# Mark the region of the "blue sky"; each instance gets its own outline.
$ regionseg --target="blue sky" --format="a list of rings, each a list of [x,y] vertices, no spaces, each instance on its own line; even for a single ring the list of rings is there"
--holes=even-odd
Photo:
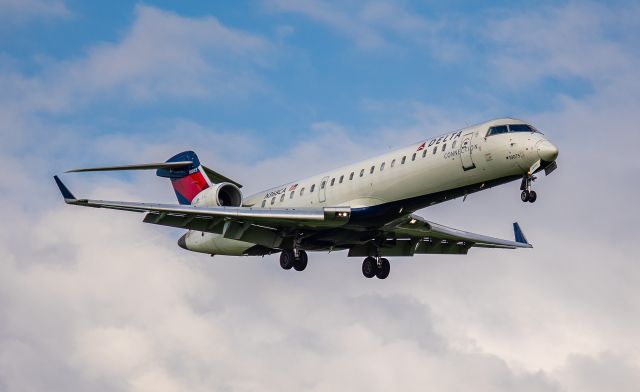
[[[570,3],[516,3],[494,2],[470,7],[460,1],[447,6],[435,3],[392,2],[383,6],[358,2],[332,3],[310,3],[302,8],[283,1],[188,4],[167,2],[65,3],[61,12],[41,15],[6,16],[10,20],[1,30],[0,40],[6,64],[20,75],[37,79],[47,74],[48,68],[66,62],[81,62],[103,46],[121,47],[144,20],[162,17],[199,22],[214,20],[226,28],[261,40],[261,46],[239,56],[214,50],[206,43],[194,47],[194,53],[212,64],[210,69],[192,71],[193,81],[204,91],[194,95],[173,92],[137,99],[121,85],[115,86],[107,95],[78,103],[74,102],[62,113],[54,113],[51,119],[68,122],[95,133],[151,131],[159,121],[189,119],[202,125],[242,131],[253,136],[267,147],[290,147],[305,135],[310,123],[329,121],[348,126],[353,134],[368,135],[378,127],[411,124],[415,104],[464,113],[455,126],[506,115],[525,117],[534,113],[555,111],[560,97],[581,98],[593,93],[593,81],[583,75],[549,69],[522,83],[500,78],[501,67],[497,64],[507,52],[517,54],[517,28],[509,25],[513,18],[531,11],[537,18],[560,17],[554,7],[578,7]],[[231,78],[246,78],[218,94],[220,79],[201,77],[215,68]],[[536,75],[536,58],[528,58],[518,65]],[[614,35],[618,26],[611,20],[606,20],[607,26],[592,26]],[[222,39],[205,28],[199,34],[210,35],[212,41]],[[425,135],[447,130],[435,128],[425,130]],[[525,30],[534,27],[534,20],[523,23]],[[136,57],[135,53],[122,52],[123,56]],[[144,35],[140,40],[153,40],[151,36]],[[592,4],[593,8],[613,8]],[[178,67],[168,72],[182,73]],[[40,110],[39,115],[51,115]]]
[[[410,390],[545,391],[635,391],[640,383],[640,270],[637,266],[640,211],[637,207],[640,133],[640,4],[632,1],[491,2],[374,0],[348,1],[257,0],[246,2],[90,2],[55,0],[0,0],[0,313],[0,390],[180,391],[185,390]],[[182,231],[143,224],[137,214],[65,206],[50,176],[74,167],[161,161],[184,149],[194,149],[205,164],[243,183],[248,193],[345,164],[466,125],[507,115],[529,120],[560,147],[559,170],[535,183],[539,201],[523,206],[516,182],[417,212],[428,219],[458,228],[509,239],[512,222],[518,220],[535,249],[516,252],[477,249],[464,258],[444,255],[393,259],[390,278],[382,282],[362,279],[359,260],[348,259],[344,252],[313,253],[304,274],[283,273],[275,256],[260,258],[209,257],[186,252],[175,245]],[[120,174],[67,174],[62,178],[79,197],[176,203],[170,185],[147,172]]]

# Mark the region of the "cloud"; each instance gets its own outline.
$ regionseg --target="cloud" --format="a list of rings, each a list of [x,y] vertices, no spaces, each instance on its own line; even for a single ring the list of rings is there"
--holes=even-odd
[[[611,81],[611,77],[622,72],[627,73],[635,72],[637,68],[637,58],[633,58],[635,50],[630,54],[631,37],[637,26],[625,22],[633,15],[637,16],[640,10],[636,5],[620,7],[590,2],[570,2],[560,7],[545,6],[528,12],[494,20],[490,24],[492,28],[483,30],[490,40],[497,45],[492,61],[499,71],[502,80],[507,80],[514,84],[525,83],[547,77],[572,77],[581,78],[594,83],[607,83]]]
[[[608,238],[591,245],[583,243],[590,227],[576,228],[575,220],[594,199],[572,200],[574,182],[585,181],[585,174],[563,184],[564,173],[577,173],[579,147],[562,146],[561,170],[544,180],[540,209],[518,203],[516,190],[506,187],[470,197],[464,204],[454,202],[421,212],[432,220],[498,235],[516,210],[525,219],[527,234],[535,241],[536,249],[526,253],[475,250],[465,258],[438,256],[410,261],[394,260],[392,275],[386,282],[364,280],[359,273],[359,260],[345,260],[344,252],[329,255],[313,254],[308,270],[303,273],[283,272],[274,257],[240,259],[189,254],[175,247],[178,232],[140,223],[140,215],[64,206],[52,182],[36,169],[29,185],[9,188],[0,212],[13,225],[3,225],[0,234],[0,335],[0,384],[8,390],[54,388],[69,390],[200,390],[223,389],[334,390],[339,388],[385,390],[390,388],[460,390],[472,383],[477,390],[526,390],[537,391],[580,390],[590,375],[602,375],[587,385],[608,385],[611,374],[621,388],[636,385],[638,351],[627,343],[640,325],[633,303],[640,278],[634,270],[634,258],[616,250]],[[225,163],[242,177],[270,184],[306,171],[315,171],[378,150],[378,136],[353,140],[348,129],[335,123],[313,124],[309,138],[278,157],[250,163]],[[116,182],[101,176],[78,186],[88,196],[129,200],[133,198],[147,199],[172,192],[153,176]],[[142,151],[144,157],[173,149],[184,130],[214,136],[210,129],[182,122],[162,140]],[[140,145],[136,135],[121,135],[113,140],[85,145],[100,156],[119,147]],[[207,165],[224,146],[230,155],[242,148],[232,141],[222,146],[202,138]],[[444,113],[418,107],[418,119],[448,118]],[[409,140],[415,129],[396,129],[395,139]],[[132,161],[140,151],[126,147],[120,153]],[[26,189],[46,188],[50,184],[45,196],[22,192]],[[601,222],[599,232],[606,232],[612,223]],[[343,140],[339,149],[331,149],[334,140]],[[80,178],[68,176],[70,184],[80,184]],[[282,372],[283,362],[296,369]],[[610,257],[606,264],[597,260]]]
[[[267,65],[266,56],[270,49],[270,43],[259,36],[226,27],[212,17],[189,18],[148,6],[136,6],[134,23],[119,42],[97,44],[91,47],[85,56],[71,60],[53,61],[48,64],[41,75],[30,77],[9,69],[1,76],[2,82],[7,88],[0,98],[10,108],[19,112],[67,113],[75,111],[96,101],[116,101],[120,99],[138,103],[156,102],[161,99],[184,99],[188,100],[242,96],[260,88],[260,82],[253,71],[254,67]]]
[[[402,2],[384,2],[378,1],[356,2],[344,2],[322,1],[310,2],[294,0],[269,0],[264,3],[269,10],[276,12],[299,14],[325,25],[352,40],[359,47],[363,49],[378,49],[390,47],[395,37],[399,36],[414,41],[419,41],[436,32],[436,25],[425,18],[413,12]]]
[[[31,19],[40,18],[68,18],[71,14],[64,1],[50,0],[0,0],[0,19],[7,23],[13,24],[19,22],[23,22]]]
[[[620,64],[635,63],[637,55],[630,50],[621,61],[571,70],[553,65],[566,63],[564,52],[551,45],[547,49],[530,46],[546,62],[544,74],[572,72],[598,82],[591,96],[564,100],[550,112],[529,112],[530,117],[561,149],[558,172],[535,183],[541,199],[533,206],[519,203],[516,183],[420,211],[427,218],[461,228],[509,238],[511,218],[519,220],[535,247],[532,251],[473,250],[467,257],[439,256],[394,259],[390,278],[386,282],[361,278],[359,260],[346,260],[345,253],[313,254],[306,272],[281,271],[276,257],[254,258],[211,257],[185,252],[174,244],[180,231],[140,223],[140,214],[64,206],[48,172],[90,162],[109,163],[154,161],[194,143],[204,162],[255,189],[300,177],[386,150],[386,144],[401,145],[491,114],[412,101],[392,102],[364,101],[366,111],[387,110],[398,113],[398,124],[382,124],[365,133],[355,133],[352,125],[321,121],[309,124],[306,137],[286,150],[260,154],[263,137],[249,138],[239,130],[180,120],[158,126],[155,140],[128,130],[96,138],[64,121],[36,118],[31,111],[1,113],[26,132],[2,128],[0,229],[0,390],[325,390],[348,389],[458,390],[467,389],[494,391],[633,390],[638,384],[640,350],[636,344],[640,321],[637,301],[640,279],[634,242],[640,236],[635,196],[640,190],[633,180],[639,167],[633,151],[638,141],[635,109],[640,100],[633,72],[619,72]],[[170,201],[173,197],[167,182],[148,173],[127,177],[80,175],[65,178],[77,194],[104,199]],[[113,71],[105,85],[96,82],[92,89],[134,100],[153,99],[130,91],[124,86],[142,76],[144,89],[163,92],[154,99],[166,101],[182,95],[141,75],[146,64]],[[193,26],[170,12],[141,8],[132,29],[117,43],[94,51],[118,54],[122,47],[137,48],[141,19],[165,20],[178,36]],[[60,70],[41,77],[23,78],[14,85],[4,84],[7,97],[30,86],[37,89],[71,80]],[[208,52],[213,44],[207,41],[184,52],[209,64]],[[503,55],[517,59],[527,53],[505,44]],[[541,29],[558,30],[563,18],[548,18]],[[86,92],[74,86],[67,98],[73,103]],[[206,32],[212,27],[208,18],[196,18]],[[93,51],[78,62],[93,65]],[[237,60],[253,64],[254,59],[239,53]],[[514,24],[519,14],[504,18],[506,26]],[[38,110],[55,112],[59,110],[35,105]],[[80,147],[69,151],[69,139]]]

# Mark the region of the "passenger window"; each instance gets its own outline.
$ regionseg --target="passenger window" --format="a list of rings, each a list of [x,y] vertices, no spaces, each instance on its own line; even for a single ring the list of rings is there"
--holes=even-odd
[[[374,172],[375,166],[371,166],[370,170],[370,174],[373,174]]]
[[[427,153],[427,151],[425,148],[423,151],[422,158],[425,158]]]
[[[290,195],[290,199],[293,199],[294,195],[295,192],[291,192]]]
[[[305,188],[303,186],[300,191],[300,196],[303,196]]]
[[[393,168],[395,164],[396,160],[394,158],[391,163],[391,167]]]
[[[349,178],[349,180],[352,180],[354,176],[354,172],[351,172]]]
[[[360,177],[363,177],[364,173],[364,169],[362,169],[360,173]]]
[[[280,201],[281,202],[283,202],[285,197],[285,196],[284,192],[281,196]]]
[[[274,205],[276,197],[272,197],[271,201],[271,205]]]
[[[380,167],[380,171],[383,171],[385,166],[385,162],[383,162]]]
[[[313,193],[315,188],[315,184],[312,184],[311,188],[310,189],[310,193]]]
[[[452,144],[452,149],[455,149],[457,141],[454,141]]]
[[[326,181],[322,181],[321,184],[321,189],[324,189],[326,184]]]
[[[339,181],[340,185],[343,181],[344,177],[344,175],[341,175]]]
[[[437,146],[435,146],[433,150],[433,151],[434,156],[437,152]]]
[[[490,136],[498,134],[507,133],[508,131],[506,124],[501,126],[497,126],[493,127],[490,128],[487,134],[487,136]]]
[[[442,151],[445,151],[446,147],[446,143],[445,142],[442,146]]]
[[[262,202],[262,208],[264,208],[266,204],[266,200],[265,198]]]
[[[401,160],[401,164],[405,164],[406,158],[406,156],[403,156]]]
[[[412,161],[415,161],[416,157],[416,153],[415,152],[412,156]]]
[[[334,186],[335,182],[335,178],[332,178],[330,185],[333,186]]]

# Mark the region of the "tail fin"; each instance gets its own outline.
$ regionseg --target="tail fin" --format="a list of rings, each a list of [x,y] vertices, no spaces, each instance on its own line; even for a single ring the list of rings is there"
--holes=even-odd
[[[167,163],[174,162],[185,162],[190,160],[191,164],[187,166],[182,166],[175,168],[161,168],[156,171],[156,175],[170,179],[177,198],[180,204],[189,205],[192,201],[201,191],[210,187],[212,183],[206,174],[195,152],[191,151],[184,151],[172,157],[166,161]]]

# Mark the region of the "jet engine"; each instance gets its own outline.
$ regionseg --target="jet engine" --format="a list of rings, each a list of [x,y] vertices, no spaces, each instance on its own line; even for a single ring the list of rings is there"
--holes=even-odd
[[[236,185],[229,183],[219,183],[201,191],[193,200],[191,204],[194,206],[207,207],[215,207],[219,206],[228,207],[239,207],[242,205],[243,199],[242,193]]]

